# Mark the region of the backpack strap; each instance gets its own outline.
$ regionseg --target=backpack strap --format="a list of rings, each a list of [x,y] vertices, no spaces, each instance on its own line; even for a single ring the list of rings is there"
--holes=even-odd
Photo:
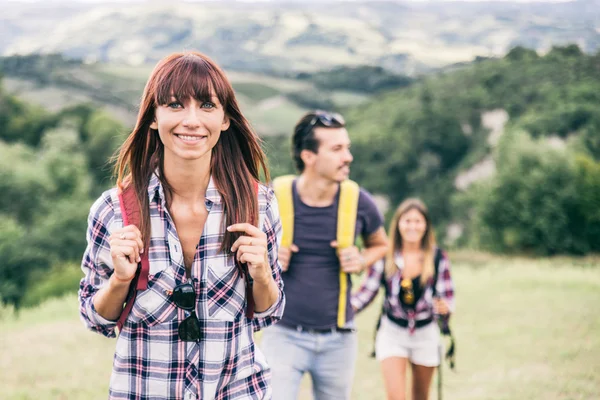
[[[278,203],[279,210],[282,227],[282,233],[281,246],[288,248],[293,244],[294,222],[294,211],[292,186],[293,182],[297,177],[293,175],[284,175],[273,180],[273,187]]]
[[[336,237],[338,244],[338,251],[345,248],[352,247],[355,243],[355,231],[360,190],[359,185],[353,181],[349,180],[345,180],[340,185],[340,193],[338,206],[337,225],[337,232]],[[346,325],[346,314],[348,283],[348,274],[340,270],[339,277],[340,288],[339,292],[338,305],[337,325],[340,329]]]
[[[338,250],[355,245],[355,230],[360,190],[359,185],[349,179],[340,183],[340,192],[337,218],[336,239],[338,243]],[[284,175],[273,180],[273,188],[277,197],[283,233],[281,244],[282,247],[289,247],[293,244],[294,224],[293,187],[293,183],[296,178],[296,175]],[[348,285],[348,275],[340,270],[339,278],[340,288],[338,299],[338,304],[337,327],[344,327],[346,323],[347,291]]]
[[[245,289],[247,302],[246,306],[246,310],[245,314],[248,319],[253,320],[254,316],[255,305],[253,295],[253,287],[248,270],[247,263],[240,263],[234,256],[236,266],[244,278],[245,282]],[[258,197],[259,185],[257,181],[254,181],[254,188],[256,196]],[[250,224],[254,225],[255,223],[254,219],[252,219]]]
[[[138,266],[135,276],[131,282],[130,286],[123,310],[117,322],[118,331],[120,332],[134,304],[138,291],[146,290],[148,285],[149,267],[149,257],[148,259],[149,248],[140,255],[141,260]],[[130,185],[118,193],[118,197],[123,221],[123,226],[134,225],[140,229],[141,225],[141,214],[139,205],[133,185]]]
[[[434,259],[434,266],[433,287],[433,297],[437,297],[437,286],[439,271],[439,265],[443,257],[443,254],[441,249],[437,247],[436,246],[436,251]]]

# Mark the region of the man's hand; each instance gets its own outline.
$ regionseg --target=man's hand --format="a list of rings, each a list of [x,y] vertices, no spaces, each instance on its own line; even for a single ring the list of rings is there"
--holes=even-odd
[[[278,257],[281,267],[282,271],[284,271],[284,272],[288,270],[290,261],[293,254],[293,253],[297,253],[300,249],[294,244],[292,244],[289,248],[285,247],[281,247],[279,248]]]
[[[353,246],[339,250],[337,241],[332,241],[331,244],[332,247],[338,249],[338,254],[340,261],[340,266],[342,271],[346,273],[357,273],[362,271],[366,267],[364,259],[360,252],[356,246]]]

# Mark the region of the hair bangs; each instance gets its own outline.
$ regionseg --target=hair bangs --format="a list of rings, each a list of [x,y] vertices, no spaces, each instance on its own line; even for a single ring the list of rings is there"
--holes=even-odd
[[[214,101],[213,96],[216,96],[223,107],[225,107],[228,100],[226,96],[228,92],[223,81],[223,77],[213,68],[211,64],[198,55],[192,54],[185,54],[187,55],[171,60],[171,64],[165,67],[163,75],[158,77],[155,98],[156,105],[164,105],[170,103],[174,97],[180,103],[192,98],[199,102]]]

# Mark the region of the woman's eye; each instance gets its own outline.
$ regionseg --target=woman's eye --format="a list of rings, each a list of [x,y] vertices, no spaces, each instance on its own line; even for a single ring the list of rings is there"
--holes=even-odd
[[[183,108],[183,106],[180,102],[174,101],[176,102],[172,102],[168,104],[167,103],[167,107],[174,109],[181,108]]]
[[[215,104],[211,102],[204,102],[203,104],[202,102],[201,108],[214,108],[215,106]]]

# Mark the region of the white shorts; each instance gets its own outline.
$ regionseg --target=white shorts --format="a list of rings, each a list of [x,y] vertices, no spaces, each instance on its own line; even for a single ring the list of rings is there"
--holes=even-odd
[[[423,327],[415,329],[412,335],[409,333],[409,329],[400,326],[391,321],[384,315],[382,318],[380,328],[377,334],[375,348],[377,361],[381,361],[387,358],[394,357],[408,358],[412,364],[430,367],[435,367],[440,365],[441,355],[443,352],[442,343],[440,339],[440,333],[437,324],[433,322]]]

